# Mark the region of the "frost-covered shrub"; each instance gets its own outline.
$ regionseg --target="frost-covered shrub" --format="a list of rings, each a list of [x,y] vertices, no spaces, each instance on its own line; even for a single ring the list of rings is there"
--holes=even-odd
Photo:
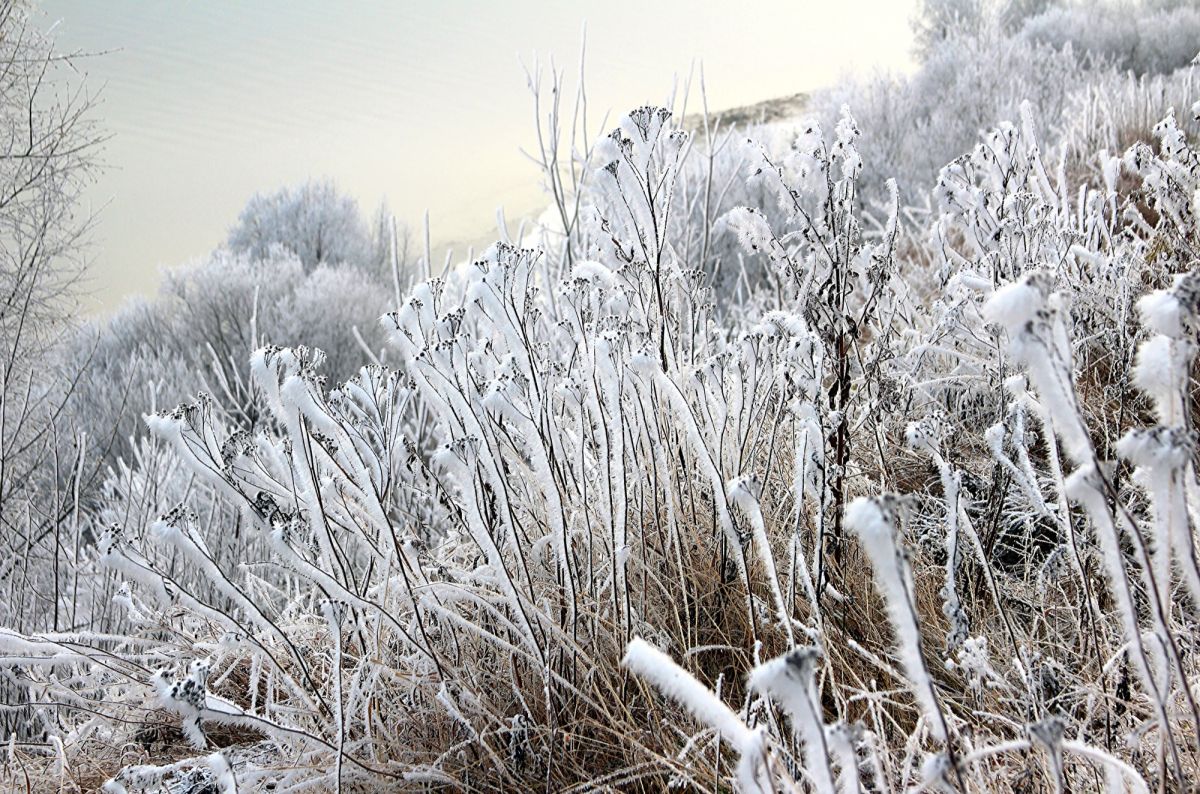
[[[387,308],[389,290],[359,268],[322,266],[308,271],[296,257],[278,251],[263,261],[219,251],[191,265],[166,271],[158,296],[153,300],[133,300],[107,321],[82,328],[68,356],[68,366],[87,367],[88,377],[76,386],[72,409],[95,444],[102,444],[106,466],[129,452],[129,445],[143,425],[141,415],[161,411],[200,391],[220,396],[225,407],[253,427],[262,409],[245,378],[244,364],[251,352],[267,343],[306,343],[325,352],[327,377],[340,382],[361,368],[365,345],[377,354],[384,349],[375,319]]]
[[[1051,8],[1024,21],[1019,34],[1035,42],[1049,44],[1060,49],[1069,45],[1075,50],[1123,72],[1129,71],[1138,76],[1169,73],[1189,65],[1200,53],[1200,8],[1184,0],[1157,3],[1128,0],[1101,0],[1097,2],[1076,2]]]
[[[946,44],[947,40],[958,37],[976,35],[989,27],[1011,36],[1018,32],[1029,17],[1040,14],[1056,4],[1056,0],[920,0],[912,22],[916,55],[923,60]]]
[[[920,202],[938,169],[973,146],[981,134],[1001,119],[1016,118],[1021,102],[1030,102],[1040,123],[1056,126],[1073,94],[1084,87],[1090,78],[1071,49],[1059,50],[986,28],[975,34],[956,36],[934,51],[913,75],[881,75],[856,82],[851,80],[813,94],[812,111],[824,123],[832,123],[842,105],[853,107],[864,131],[861,147],[867,167],[863,185],[868,199],[881,200],[884,180],[895,177],[908,201]]]
[[[1200,120],[1192,106],[1195,99],[1195,84],[1200,75],[1189,68],[1166,75],[1136,77],[1128,73],[1106,72],[1070,99],[1059,133],[1068,171],[1078,177],[1086,177],[1094,187],[1105,183],[1103,164],[1113,155],[1124,152],[1137,143],[1155,144],[1154,126],[1173,109],[1178,123],[1191,137],[1200,134]],[[1124,192],[1136,186],[1136,179],[1127,179],[1117,188]]]
[[[360,268],[321,266],[307,272],[294,256],[281,254],[262,262],[218,251],[204,260],[166,273],[157,300],[130,302],[108,320],[79,328],[70,343],[46,353],[44,364],[58,379],[44,399],[55,435],[31,471],[42,497],[10,515],[23,528],[6,537],[15,546],[0,570],[5,596],[0,603],[0,623],[32,630],[108,620],[112,587],[93,582],[92,551],[101,527],[117,519],[142,536],[158,515],[196,489],[144,438],[144,416],[168,409],[189,396],[203,392],[219,396],[223,409],[252,430],[266,413],[243,368],[252,351],[269,342],[309,342],[324,353],[324,376],[341,381],[359,371],[364,357],[387,354],[377,319],[386,309],[390,292]],[[247,551],[242,534],[235,531],[217,550],[234,558]],[[234,514],[217,500],[203,512],[209,522],[220,522]],[[28,481],[30,474],[12,464],[7,472]]]
[[[1181,615],[1171,591],[1185,591],[1190,604],[1200,603],[1200,572],[1194,550],[1194,526],[1185,505],[1195,485],[1186,383],[1194,354],[1195,269],[1174,278],[1192,260],[1197,227],[1192,200],[1200,174],[1196,153],[1170,116],[1155,127],[1163,156],[1141,144],[1105,168],[1113,182],[1126,170],[1144,180],[1143,200],[1159,220],[1151,230],[1139,208],[1112,189],[1075,193],[1045,168],[1030,123],[999,128],[971,155],[943,170],[935,195],[941,215],[933,230],[934,274],[957,300],[923,304],[934,325],[914,327],[901,371],[941,376],[905,385],[933,416],[907,426],[907,442],[936,463],[943,507],[923,493],[856,500],[845,519],[861,538],[895,633],[901,676],[921,709],[917,730],[940,748],[919,771],[924,787],[982,791],[1008,787],[1013,780],[981,775],[984,758],[1038,748],[1048,754],[1047,783],[1062,790],[1075,775],[1102,774],[1109,790],[1148,791],[1143,777],[1181,785],[1195,775],[1197,746],[1185,726],[1198,717],[1189,684],[1197,674],[1189,649],[1191,617]],[[644,650],[633,644],[627,664],[728,739],[754,772],[737,777],[743,790],[766,790],[758,776],[798,780],[786,749],[804,743],[806,778],[828,791],[844,726],[812,726],[811,656],[799,650],[758,667],[749,680],[783,681],[774,689],[758,687],[793,715],[793,736],[778,743],[740,734],[677,677],[646,666]],[[945,574],[938,598],[948,634],[943,664],[930,664],[925,636],[937,622],[921,605],[920,577],[908,561],[923,545],[911,532],[932,532],[942,535]],[[1099,692],[1116,685],[1123,715],[1133,708],[1142,715],[1118,731],[1133,748],[1131,763],[1101,739],[1079,741],[1098,720]],[[984,509],[986,488],[965,487],[988,471],[974,467],[970,439],[953,440],[952,430],[983,426],[998,419],[984,435],[997,465],[990,488],[1005,495]],[[1023,702],[1019,710],[1035,716],[1024,735],[982,744],[977,718]],[[942,671],[963,673],[975,706],[956,729],[955,688]],[[878,772],[895,766],[859,728],[881,789],[894,785]],[[988,395],[1003,381],[1011,403],[962,402],[973,381]],[[1133,484],[1120,484],[1102,457],[1118,456],[1134,466]],[[1134,299],[1158,285],[1136,304],[1153,337],[1135,351]],[[1000,548],[1019,533],[1024,570],[1010,566]],[[958,583],[964,574],[980,577],[982,591],[968,607]],[[987,632],[997,632],[1012,653],[1004,663],[988,653]],[[1113,409],[1114,399],[1131,403],[1138,388],[1155,406]],[[1028,543],[1036,534],[1056,539],[1053,552],[1040,554]],[[1117,656],[1100,649],[1085,625],[1100,626]],[[1053,635],[1038,641],[1028,631],[1046,617]],[[830,672],[822,696],[837,699],[836,673]],[[1034,418],[1044,446],[1037,450],[1030,435]],[[1081,660],[1090,657],[1098,678],[1081,671]],[[990,511],[991,539],[978,531]],[[857,767],[843,790],[859,789]],[[994,345],[1007,337],[1007,353]]]
[[[1128,148],[1136,135],[1149,140],[1151,126],[1191,89],[1188,66],[1200,52],[1200,10],[1188,4],[1116,2],[1047,4],[1038,2],[978,2],[974,0],[926,2],[917,28],[937,44],[922,48],[920,64],[911,75],[882,74],[857,80],[847,80],[812,94],[811,110],[823,123],[831,124],[844,104],[853,108],[865,132],[861,146],[868,168],[862,183],[868,200],[881,200],[884,180],[895,177],[907,201],[919,204],[941,166],[965,151],[998,120],[1016,118],[1021,102],[1031,102],[1037,123],[1055,139],[1089,137],[1072,155]],[[1112,140],[1094,146],[1097,134]]]
[[[704,111],[690,115],[692,137],[672,176],[671,212],[657,220],[666,226],[659,233],[671,241],[673,255],[703,272],[711,284],[716,312],[723,312],[740,304],[770,280],[770,274],[748,262],[734,235],[727,232],[720,221],[729,210],[741,206],[756,206],[769,218],[783,218],[787,211],[762,183],[745,179],[747,164],[758,161],[764,149],[777,159],[786,155],[796,135],[792,124],[767,124],[744,129],[724,122],[724,117]],[[570,136],[566,134],[562,117],[568,112],[562,101],[566,91],[561,72],[551,72],[549,91],[540,71],[530,77],[537,101],[549,103],[548,120],[539,138],[544,187],[554,201],[522,238],[504,238],[507,242],[530,244],[570,263],[587,252],[576,247],[585,243],[583,230],[599,211],[597,203],[606,200],[609,185],[599,167],[597,144],[572,124]],[[571,112],[579,116],[583,108],[577,106]]]

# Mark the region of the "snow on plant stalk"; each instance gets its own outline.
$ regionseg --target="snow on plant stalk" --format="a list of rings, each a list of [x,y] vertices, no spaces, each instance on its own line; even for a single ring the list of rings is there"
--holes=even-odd
[[[1042,271],[1033,271],[1024,275],[1021,279],[998,290],[990,297],[984,307],[984,318],[1005,328],[1008,334],[1010,354],[1025,367],[1032,385],[1043,402],[1055,432],[1062,440],[1069,457],[1076,464],[1090,461],[1092,455],[1091,442],[1078,409],[1071,375],[1071,347],[1062,319],[1064,297],[1058,294],[1051,295],[1052,275]]]
[[[1065,480],[1065,492],[1086,508],[1096,526],[1108,576],[1122,616],[1126,638],[1133,650],[1134,662],[1146,690],[1155,704],[1162,732],[1177,778],[1182,775],[1176,742],[1166,704],[1171,687],[1171,669],[1183,673],[1183,664],[1167,623],[1169,582],[1154,575],[1165,566],[1161,560],[1155,565],[1138,528],[1129,519],[1122,504],[1112,508],[1109,502],[1114,489],[1101,470],[1079,407],[1072,376],[1070,339],[1063,322],[1063,300],[1059,294],[1050,294],[1052,279],[1048,273],[1035,271],[997,291],[985,306],[985,316],[1006,328],[1011,354],[1025,366],[1031,381],[1045,405],[1045,417],[1078,468]],[[1118,539],[1123,528],[1132,542],[1139,561],[1154,631],[1153,647],[1144,642],[1128,572]],[[1127,440],[1122,446],[1127,454],[1142,455],[1146,445]],[[1185,686],[1184,693],[1195,713],[1195,702]]]
[[[640,638],[635,638],[628,645],[621,662],[623,666],[652,684],[662,693],[688,710],[696,719],[717,732],[734,747],[740,757],[735,777],[739,789],[744,792],[769,792],[774,790],[766,771],[768,752],[762,730],[752,730],[711,691],[678,665],[667,655]]]
[[[343,685],[342,630],[341,625],[345,606],[326,598],[321,601],[320,608],[328,626],[331,649],[333,673],[333,688],[332,697],[337,743],[335,771],[336,791],[342,792],[344,749],[347,731]]]
[[[823,500],[825,495],[823,447],[820,423],[810,402],[798,408],[796,420],[798,427],[794,434],[792,484],[795,503],[795,526],[791,540],[791,552],[815,620],[820,620],[820,612],[816,586],[811,571],[816,565],[809,565],[801,539],[803,523],[807,514],[806,507],[807,497],[813,493],[817,494],[818,508],[815,512],[816,521],[823,523],[825,514]],[[822,550],[813,548],[814,563]],[[793,572],[790,577],[793,591],[796,576]],[[818,530],[818,538],[823,534]]]
[[[613,589],[619,606],[616,610],[627,638],[631,624],[629,588],[627,582],[628,561],[630,556],[627,521],[627,497],[625,439],[626,425],[622,413],[620,361],[614,346],[619,337],[612,332],[607,339],[604,335],[597,341],[594,361],[596,377],[601,383],[598,404],[603,404],[604,412],[597,411],[603,418],[606,428],[605,438],[607,467],[606,474],[610,481],[609,490],[612,510],[608,511],[614,560]]]
[[[1188,494],[1197,492],[1193,459],[1195,439],[1187,414],[1189,373],[1196,354],[1195,335],[1200,328],[1200,270],[1177,276],[1172,288],[1150,293],[1137,302],[1145,325],[1159,334],[1141,344],[1133,374],[1135,383],[1154,403],[1160,427],[1130,431],[1118,444],[1118,452],[1137,466],[1135,475],[1150,496],[1154,515],[1156,576],[1165,588],[1171,580],[1172,562],[1189,592],[1194,605],[1200,606],[1200,564],[1197,560],[1193,533],[1189,525]]]
[[[1097,536],[1108,579],[1122,619],[1125,637],[1131,649],[1130,657],[1144,688],[1154,705],[1163,735],[1175,754],[1173,734],[1167,704],[1169,685],[1167,674],[1170,652],[1163,642],[1161,634],[1151,636],[1155,643],[1148,644],[1141,628],[1132,587],[1118,542],[1119,531],[1113,521],[1105,495],[1102,475],[1090,466],[1080,466],[1066,479],[1067,496],[1083,505],[1097,527]]]
[[[754,546],[765,571],[777,614],[777,619],[788,640],[789,645],[794,644],[791,616],[783,597],[770,544],[759,501],[759,492],[761,487],[753,478],[741,477],[730,482],[728,489],[729,498],[735,504],[748,516],[751,526]]]
[[[848,507],[846,517],[847,526],[856,533],[872,565],[876,586],[884,600],[889,620],[895,633],[899,657],[907,680],[933,735],[939,742],[946,743],[949,738],[949,727],[921,652],[920,630],[912,591],[911,574],[906,555],[897,538],[897,519],[901,504],[896,496],[882,496],[875,498],[858,497]]]
[[[840,723],[831,727],[827,733],[827,741],[832,755],[837,761],[838,770],[837,779],[837,790],[843,794],[859,794],[862,790],[859,769],[859,761],[855,744],[864,734],[860,724],[850,725],[844,723]],[[869,758],[877,773],[875,781],[877,787],[882,781],[878,773],[879,755],[872,747]]]
[[[1200,595],[1197,585],[1196,565],[1186,509],[1183,479],[1194,454],[1194,434],[1181,427],[1157,427],[1131,430],[1116,443],[1116,452],[1135,466],[1134,478],[1150,497],[1154,534],[1153,560],[1155,580],[1162,587],[1169,589],[1174,569],[1178,570],[1195,598]],[[1170,618],[1171,600],[1167,599],[1163,609]]]
[[[820,699],[816,690],[815,672],[821,658],[820,649],[813,647],[797,649],[752,669],[748,682],[750,687],[779,703],[790,716],[803,742],[804,767],[818,794],[834,794],[832,771],[829,764],[825,725],[821,716]]]
[[[920,421],[910,423],[906,429],[906,441],[911,448],[929,455],[938,469],[946,505],[946,532],[945,536],[946,568],[945,582],[941,594],[943,598],[943,612],[949,624],[946,640],[947,659],[951,656],[969,636],[969,622],[961,604],[956,583],[959,560],[959,520],[961,508],[959,495],[961,484],[961,477],[952,471],[950,466],[940,453],[938,447],[945,433],[945,427],[938,417],[930,417]]]

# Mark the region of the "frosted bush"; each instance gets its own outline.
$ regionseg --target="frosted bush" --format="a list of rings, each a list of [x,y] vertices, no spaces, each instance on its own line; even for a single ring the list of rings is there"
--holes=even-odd
[[[101,445],[102,471],[128,452],[144,413],[160,411],[201,390],[221,396],[226,408],[253,424],[259,411],[243,370],[249,354],[266,342],[291,343],[307,342],[327,352],[327,377],[342,381],[361,367],[365,346],[377,356],[385,348],[375,320],[387,307],[387,289],[357,268],[321,266],[307,272],[296,257],[280,253],[260,261],[218,252],[205,259],[166,272],[156,300],[133,300],[106,322],[83,327],[66,353],[66,370],[87,366],[89,376],[77,386],[72,408],[82,427]]]
[[[1016,118],[1021,103],[1029,102],[1040,125],[1061,140],[1078,142],[1067,151],[1083,168],[1096,166],[1090,159],[1106,147],[1111,153],[1129,147],[1138,137],[1149,139],[1151,127],[1173,106],[1182,109],[1191,89],[1190,65],[1200,52],[1200,10],[1179,2],[1150,3],[1102,0],[1096,3],[938,1],[925,3],[917,26],[930,38],[912,75],[881,74],[842,82],[813,93],[811,109],[823,123],[830,123],[845,103],[853,107],[866,132],[860,147],[869,169],[863,183],[868,199],[879,199],[885,179],[897,178],[909,202],[919,205],[939,168],[962,153],[999,120]]]
[[[1019,35],[1060,48],[1068,46],[1099,61],[1139,76],[1149,74],[1167,74],[1189,65],[1200,52],[1200,10],[1180,0],[1158,3],[1136,3],[1129,0],[1101,0],[1093,3],[1073,3],[1051,8],[1024,21]]]
[[[867,169],[864,185],[868,198],[881,199],[883,181],[894,177],[904,189],[906,200],[919,205],[940,168],[972,147],[982,134],[1001,120],[1016,118],[1021,102],[1032,102],[1036,118],[1043,124],[1057,126],[1073,94],[1087,86],[1089,74],[1079,65],[1077,54],[1069,49],[1059,50],[986,27],[970,35],[956,36],[935,50],[913,75],[881,75],[843,83],[813,94],[812,110],[824,124],[832,121],[843,104],[853,107],[865,131],[861,146]]]

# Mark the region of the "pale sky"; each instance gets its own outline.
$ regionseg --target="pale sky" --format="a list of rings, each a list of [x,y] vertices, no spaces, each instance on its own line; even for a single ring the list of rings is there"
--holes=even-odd
[[[384,197],[400,219],[416,227],[428,209],[435,245],[478,238],[493,229],[498,206],[515,218],[542,205],[537,171],[519,153],[534,142],[533,108],[521,64],[550,58],[575,73],[584,21],[587,26],[587,83],[591,121],[647,103],[662,104],[695,63],[703,62],[710,109],[744,105],[825,85],[847,72],[911,68],[909,20],[916,0],[762,0],[751,2],[696,0],[607,0],[593,4],[560,0],[341,2],[322,0],[102,0],[41,0],[47,23],[56,21],[60,48],[112,52],[85,62],[89,82],[103,89],[99,115],[112,136],[104,156],[109,167],[89,198],[101,212],[93,244],[90,311],[108,311],[127,295],[155,293],[160,267],[186,263],[218,245],[250,195],[313,178],[331,177],[369,213]]]

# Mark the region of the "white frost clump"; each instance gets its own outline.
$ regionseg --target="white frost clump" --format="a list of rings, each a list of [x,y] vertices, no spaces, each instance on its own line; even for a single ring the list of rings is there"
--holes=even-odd
[[[196,748],[203,748],[207,742],[201,723],[201,715],[206,705],[207,693],[207,683],[210,664],[208,660],[196,660],[190,665],[188,675],[181,680],[169,681],[165,671],[160,671],[155,674],[152,680],[163,706],[182,717],[181,727],[185,735]]]
[[[815,671],[821,657],[819,649],[812,647],[798,649],[763,664],[753,670],[748,681],[751,688],[770,697],[781,705],[792,719],[795,728],[804,740],[804,764],[818,794],[832,794],[834,789],[831,771],[827,759],[825,731],[815,684]]]
[[[728,228],[735,233],[740,245],[748,252],[765,252],[769,253],[774,241],[774,235],[763,213],[753,208],[741,207],[735,207],[724,216],[724,221]]]
[[[929,721],[931,731],[938,740],[944,742],[947,737],[947,728],[920,651],[920,635],[915,608],[910,595],[912,579],[904,552],[897,547],[895,535],[895,517],[899,504],[896,496],[885,496],[875,499],[858,497],[846,509],[845,522],[858,536],[864,549],[871,561],[875,576],[875,583],[885,601],[889,618],[896,634],[900,661],[912,687],[913,693]]]
[[[1137,303],[1137,307],[1142,318],[1142,323],[1148,328],[1166,336],[1174,338],[1181,336],[1183,319],[1181,306],[1170,290],[1157,290],[1142,297]]]
[[[107,794],[132,794],[136,792],[183,791],[203,791],[218,794],[236,794],[238,790],[235,776],[229,762],[220,751],[201,758],[191,758],[160,766],[148,764],[125,766],[99,789]]]
[[[1176,277],[1170,289],[1154,291],[1137,300],[1137,306],[1143,325],[1157,333],[1176,339],[1183,339],[1187,337],[1190,330],[1194,330],[1197,324],[1197,309],[1200,296],[1200,273],[1190,272]]]
[[[948,662],[948,668],[956,668],[960,670],[966,675],[971,691],[977,699],[981,697],[986,686],[990,683],[1001,683],[999,677],[991,665],[987,638],[983,635],[970,637],[965,640],[959,649],[956,662]]]
[[[653,684],[660,692],[682,705],[704,724],[715,730],[738,751],[740,758],[737,773],[738,787],[745,792],[768,792],[774,790],[767,779],[764,768],[766,749],[761,731],[748,728],[742,720],[711,691],[678,665],[667,655],[640,638],[635,638],[628,645],[622,661],[623,666]]]
[[[1031,272],[1019,281],[1008,284],[995,291],[982,308],[985,321],[996,323],[1002,326],[1015,341],[1026,326],[1044,306],[1048,276],[1039,272]]]
[[[602,263],[592,260],[585,260],[575,265],[571,274],[573,279],[595,280],[606,286],[616,283],[611,269]]]
[[[1159,420],[1170,425],[1182,420],[1182,407],[1180,398],[1187,383],[1189,365],[1193,350],[1187,342],[1174,340],[1160,333],[1140,345],[1133,372],[1134,384],[1154,401]]]

